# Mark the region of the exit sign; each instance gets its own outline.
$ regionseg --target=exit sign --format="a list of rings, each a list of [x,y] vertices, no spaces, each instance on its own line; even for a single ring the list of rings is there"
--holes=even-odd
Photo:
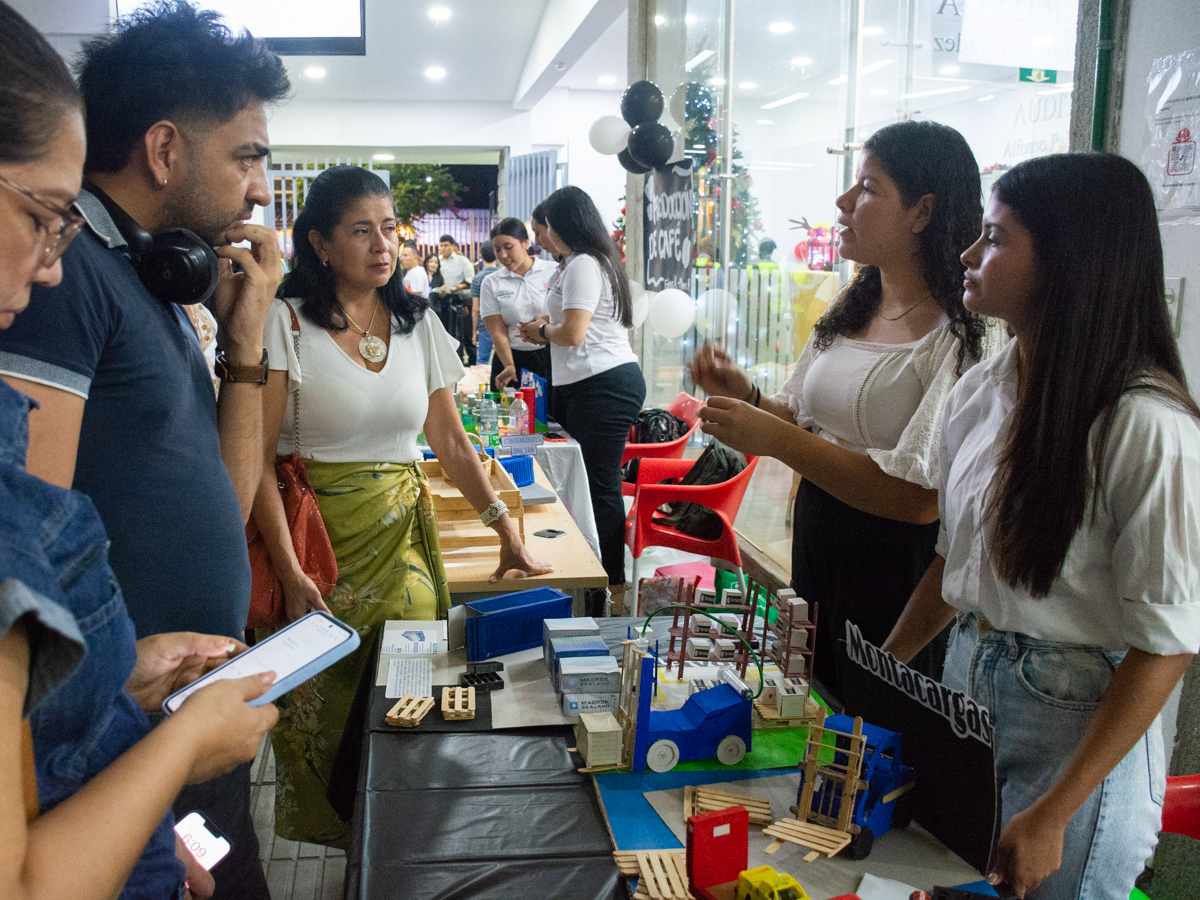
[[[1050,69],[1028,68],[1019,68],[1019,81],[1023,82],[1039,84],[1053,84],[1057,82],[1057,70]]]

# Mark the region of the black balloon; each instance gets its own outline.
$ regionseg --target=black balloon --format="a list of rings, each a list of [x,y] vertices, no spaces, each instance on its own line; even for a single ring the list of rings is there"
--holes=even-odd
[[[634,127],[629,136],[627,148],[635,161],[651,168],[656,168],[664,165],[670,161],[674,151],[674,138],[667,127],[657,122],[646,122]]]
[[[623,118],[631,127],[646,122],[656,122],[664,110],[663,94],[657,85],[647,80],[640,80],[630,85],[623,93],[620,104],[620,110]]]
[[[628,147],[618,152],[617,157],[624,169],[632,174],[644,174],[650,171],[652,167],[643,165],[635,160],[631,155]]]

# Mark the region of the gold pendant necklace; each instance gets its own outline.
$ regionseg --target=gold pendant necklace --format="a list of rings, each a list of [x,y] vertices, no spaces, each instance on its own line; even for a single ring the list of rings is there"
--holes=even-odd
[[[902,312],[895,316],[887,316],[881,311],[877,312],[879,316],[886,321],[892,322],[903,318],[914,310],[928,301],[931,297],[927,297],[910,306]]]
[[[383,340],[370,333],[380,304],[377,300],[366,330],[360,327],[339,302],[339,306],[348,323],[356,333],[362,335],[358,348],[361,357],[368,363],[375,364],[383,362],[387,356],[387,346]]]

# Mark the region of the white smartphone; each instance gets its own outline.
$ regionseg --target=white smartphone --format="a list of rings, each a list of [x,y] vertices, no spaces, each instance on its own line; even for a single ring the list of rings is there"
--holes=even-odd
[[[219,680],[240,678],[266,671],[276,672],[276,680],[264,694],[249,703],[252,707],[267,704],[354,651],[361,642],[355,630],[324,612],[314,611],[304,616],[183,688],[167,697],[163,704],[163,711],[168,714],[175,712],[192,693]]]
[[[230,852],[231,846],[229,840],[207,821],[200,812],[191,812],[175,824],[175,831],[189,852],[206,871],[210,870]]]

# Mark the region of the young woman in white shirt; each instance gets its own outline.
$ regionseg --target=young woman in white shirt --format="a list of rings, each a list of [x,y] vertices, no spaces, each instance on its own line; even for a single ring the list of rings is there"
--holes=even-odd
[[[521,324],[520,331],[524,340],[550,345],[555,418],[581,446],[587,472],[603,562],[616,614],[624,611],[624,505],[621,493],[620,461],[630,428],[645,399],[645,381],[629,342],[632,313],[629,283],[614,244],[592,199],[578,187],[568,186],[555,191],[543,203],[546,225],[545,243],[562,261],[548,297],[548,317]]]
[[[418,433],[423,432],[448,474],[500,540],[499,562],[492,580],[549,571],[530,557],[505,506],[499,501],[466,437],[452,396],[464,371],[449,336],[424,299],[403,292],[395,261],[398,245],[392,197],[384,181],[366,169],[344,165],[324,171],[312,182],[296,226],[295,259],[267,323],[265,338],[272,366],[264,397],[264,448],[268,456],[253,512],[283,586],[288,616],[294,619],[312,608],[327,609],[360,632],[365,648],[290,693],[281,704],[280,728],[273,737],[277,771],[276,831],[289,839],[345,846],[349,831],[325,798],[333,759],[375,632],[389,619],[445,619],[450,601],[431,502],[419,465]],[[275,459],[296,452],[304,459],[338,563],[339,580],[327,600],[299,565],[286,520],[274,470]],[[295,309],[300,333],[297,352],[290,309]]]
[[[992,881],[1036,900],[1125,900],[1153,850],[1162,814],[1165,763],[1159,713],[1200,646],[1200,412],[1188,391],[1164,298],[1161,244],[1151,189],[1137,166],[1115,155],[1060,155],[1031,160],[1002,175],[993,190],[978,241],[963,255],[967,308],[1004,319],[1015,336],[1003,352],[968,373],[949,396],[945,417],[938,553],[884,647],[904,661],[954,619],[945,678],[991,710],[1002,829]]]
[[[795,501],[791,585],[817,609],[816,675],[823,688],[839,699],[853,701],[838,677],[846,656],[842,647],[847,619],[857,623],[866,638],[878,646],[888,634],[933,555],[937,531],[936,447],[941,405],[957,378],[984,354],[984,323],[962,306],[960,254],[979,232],[981,191],[977,162],[959,132],[934,122],[904,122],[879,130],[865,144],[855,183],[837,200],[840,255],[861,265],[855,277],[817,325],[781,394],[767,398],[721,350],[705,345],[692,363],[694,381],[712,396],[701,414],[704,430],[738,450],[777,458],[804,477]],[[932,643],[915,662],[915,667],[935,678],[941,674],[944,639]]]
[[[552,378],[549,346],[525,340],[520,334],[520,324],[546,316],[548,289],[557,267],[552,261],[531,257],[528,252],[530,243],[528,233],[522,220],[510,217],[500,221],[490,232],[492,247],[502,268],[483,281],[480,288],[480,314],[492,340],[491,382],[497,391],[519,380],[519,370],[532,371],[548,381]]]

